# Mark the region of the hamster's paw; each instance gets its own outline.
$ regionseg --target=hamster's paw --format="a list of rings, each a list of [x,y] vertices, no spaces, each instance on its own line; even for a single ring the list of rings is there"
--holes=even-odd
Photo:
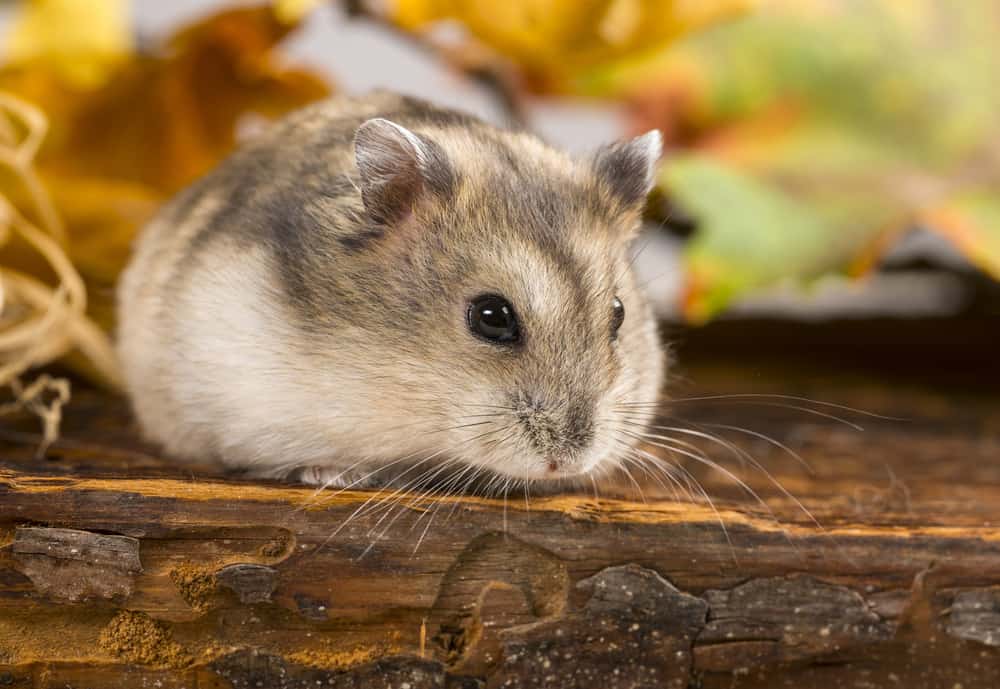
[[[290,478],[307,485],[319,486],[323,488],[348,489],[360,489],[373,485],[370,476],[358,471],[346,471],[330,467],[318,466],[307,466],[293,473]]]
[[[339,469],[335,467],[314,465],[294,468],[283,467],[277,468],[263,468],[257,467],[247,471],[244,475],[252,478],[290,482],[319,487],[323,489],[361,489],[376,486],[377,482],[373,479],[375,472],[370,471],[366,472],[358,469]]]

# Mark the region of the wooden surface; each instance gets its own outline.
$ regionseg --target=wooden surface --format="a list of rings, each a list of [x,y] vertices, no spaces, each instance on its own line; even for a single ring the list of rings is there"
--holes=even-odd
[[[48,461],[31,457],[37,430],[32,419],[5,419],[0,430],[0,687],[601,687],[944,687],[1000,687],[1000,411],[988,380],[957,388],[904,376],[881,380],[822,365],[778,369],[765,362],[707,366],[694,355],[672,389],[678,399],[736,392],[804,396],[903,419],[878,419],[826,405],[770,396],[675,402],[665,407],[665,423],[710,430],[740,445],[763,469],[721,447],[703,444],[706,451],[761,495],[761,505],[725,475],[691,461],[685,465],[716,503],[673,494],[648,475],[580,493],[492,500],[477,497],[397,496],[352,492],[319,494],[299,486],[243,481],[211,471],[178,470],[137,441],[122,402],[79,390]],[[863,431],[829,418],[827,413],[860,425]]]

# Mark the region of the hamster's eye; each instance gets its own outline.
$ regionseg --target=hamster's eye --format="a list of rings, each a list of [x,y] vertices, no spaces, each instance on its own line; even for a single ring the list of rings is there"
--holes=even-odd
[[[508,301],[499,295],[488,294],[479,296],[471,301],[467,315],[468,326],[473,334],[492,342],[503,344],[512,344],[518,342],[520,338],[520,331],[518,322],[513,308]]]
[[[624,321],[625,313],[624,306],[618,297],[615,296],[612,303],[612,310],[611,333],[612,339],[616,338],[619,330]]]

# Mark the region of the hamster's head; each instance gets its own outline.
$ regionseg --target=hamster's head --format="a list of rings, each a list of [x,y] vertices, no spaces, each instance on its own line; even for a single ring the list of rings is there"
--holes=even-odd
[[[662,148],[658,131],[602,148],[592,155],[576,160],[526,135],[487,129],[411,130],[383,118],[365,121],[354,137],[359,211],[368,218],[363,233],[339,240],[352,254],[349,273],[337,290],[341,302],[328,308],[351,311],[349,327],[334,322],[330,337],[349,339],[364,352],[356,358],[357,379],[370,381],[370,389],[361,404],[372,422],[357,421],[357,430],[392,455],[432,456],[518,479],[553,479],[607,471],[621,465],[654,413],[665,364],[654,318],[633,276],[631,247]]]

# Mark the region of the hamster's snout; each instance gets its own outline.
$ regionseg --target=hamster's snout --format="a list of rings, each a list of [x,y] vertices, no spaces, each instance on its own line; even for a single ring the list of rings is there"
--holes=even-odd
[[[514,413],[529,443],[545,461],[547,470],[551,473],[574,474],[583,470],[578,464],[592,444],[594,437],[594,403],[585,399],[570,399],[555,401],[545,400],[531,395],[521,394],[514,399]]]

